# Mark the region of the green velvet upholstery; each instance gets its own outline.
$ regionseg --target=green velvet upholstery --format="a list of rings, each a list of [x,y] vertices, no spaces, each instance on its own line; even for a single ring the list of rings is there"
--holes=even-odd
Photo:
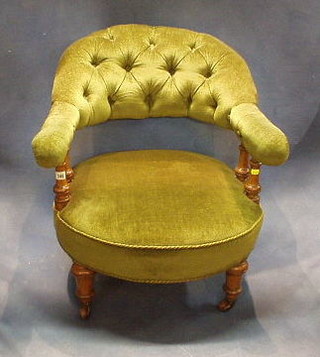
[[[37,162],[43,167],[53,167],[62,163],[71,143],[75,130],[91,125],[99,124],[108,120],[125,118],[140,119],[151,117],[188,117],[215,124],[233,130],[244,139],[244,144],[250,151],[254,158],[266,164],[275,165],[281,164],[287,159],[289,151],[287,140],[284,134],[273,126],[257,107],[257,91],[248,67],[242,57],[228,46],[213,36],[183,29],[142,25],[118,25],[94,33],[72,44],[65,52],[60,61],[55,78],[52,95],[52,108],[44,125],[33,141],[33,149]]]
[[[169,282],[188,281],[224,271],[245,259],[253,248],[261,226],[263,215],[260,206],[254,203],[243,194],[243,186],[234,176],[234,172],[223,163],[210,157],[190,152],[173,150],[144,150],[140,151],[116,152],[95,157],[79,164],[75,169],[75,178],[71,186],[71,200],[63,210],[56,213],[56,228],[60,244],[71,257],[82,264],[100,272],[129,280],[151,282]]]
[[[285,135],[274,125],[266,117],[258,108],[255,104],[249,103],[244,103],[232,108],[230,115],[230,121],[232,128],[236,131],[247,151],[251,153],[257,161],[260,161],[267,165],[279,165],[283,163],[288,159],[289,151],[289,145]]]

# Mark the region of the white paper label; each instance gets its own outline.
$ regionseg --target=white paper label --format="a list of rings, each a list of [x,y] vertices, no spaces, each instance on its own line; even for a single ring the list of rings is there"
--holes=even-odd
[[[66,178],[66,172],[64,171],[56,171],[55,174],[56,180],[65,180]]]

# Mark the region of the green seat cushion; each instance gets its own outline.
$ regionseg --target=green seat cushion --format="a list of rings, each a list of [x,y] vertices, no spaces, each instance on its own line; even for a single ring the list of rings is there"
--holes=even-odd
[[[214,274],[225,270],[245,259],[253,248],[262,223],[262,209],[243,194],[243,186],[234,176],[234,172],[225,164],[210,157],[190,152],[173,150],[143,150],[111,153],[94,157],[78,165],[75,169],[75,178],[71,186],[71,201],[62,211],[56,213],[56,229],[60,243],[64,249],[74,260],[95,270],[109,275],[129,280],[151,282],[173,282],[193,280]]]

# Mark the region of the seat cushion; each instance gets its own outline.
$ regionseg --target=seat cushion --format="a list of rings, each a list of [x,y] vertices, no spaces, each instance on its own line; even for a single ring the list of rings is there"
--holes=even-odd
[[[94,157],[82,163],[75,168],[75,177],[71,187],[71,201],[62,211],[56,213],[56,229],[60,243],[64,249],[74,260],[95,270],[109,275],[129,280],[151,282],[174,282],[198,279],[227,269],[245,259],[253,248],[262,223],[262,209],[243,194],[243,186],[234,176],[234,172],[225,164],[210,157],[190,152],[173,150],[144,150],[110,153]]]

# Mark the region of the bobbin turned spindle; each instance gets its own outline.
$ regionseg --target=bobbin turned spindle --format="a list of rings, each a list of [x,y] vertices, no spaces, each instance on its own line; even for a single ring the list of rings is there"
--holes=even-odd
[[[66,169],[67,165],[65,160],[61,165],[57,166],[55,170],[55,174],[56,182],[53,189],[54,193],[56,194],[55,199],[55,208],[57,211],[61,211],[68,203],[70,199],[70,188],[69,183],[67,177]]]
[[[251,158],[250,163],[250,173],[249,177],[245,183],[245,192],[248,197],[249,198],[254,202],[258,204],[259,204],[260,200],[261,185],[260,184],[260,171],[261,163]]]
[[[66,157],[65,162],[66,176],[68,183],[71,183],[74,177],[74,172],[72,168],[71,162],[71,158],[69,152],[68,153]]]
[[[243,145],[241,145],[243,144],[239,145],[239,158],[237,167],[235,169],[235,174],[239,181],[244,182],[247,180],[250,171],[249,166],[249,154]]]

